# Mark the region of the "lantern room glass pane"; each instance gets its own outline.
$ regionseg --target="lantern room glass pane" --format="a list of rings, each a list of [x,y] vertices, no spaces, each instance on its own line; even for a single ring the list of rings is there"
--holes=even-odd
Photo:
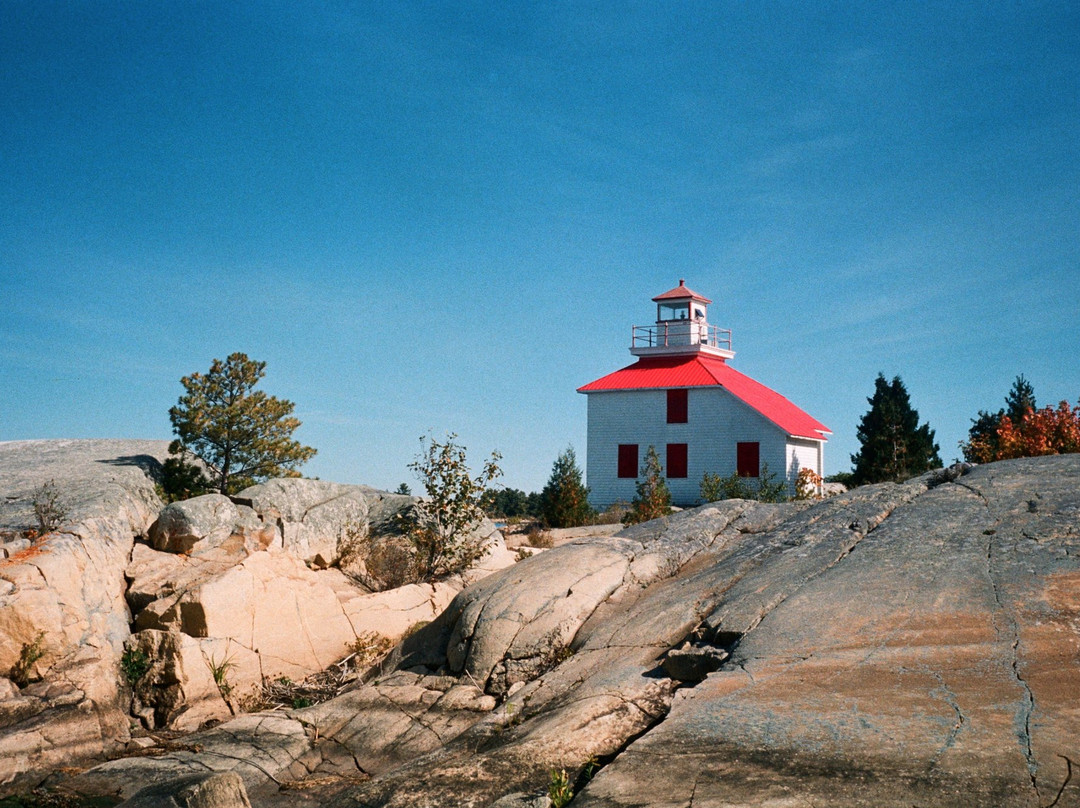
[[[689,301],[681,301],[683,302],[658,303],[658,321],[681,320],[685,320],[689,318]]]

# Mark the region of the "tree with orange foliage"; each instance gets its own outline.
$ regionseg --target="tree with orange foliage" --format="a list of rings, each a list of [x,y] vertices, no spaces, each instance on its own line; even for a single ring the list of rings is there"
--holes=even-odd
[[[1028,412],[1018,424],[1014,424],[1009,416],[1004,416],[997,430],[998,450],[992,460],[1080,452],[1080,402],[1075,408],[1063,399],[1056,409],[1050,406]]]
[[[998,459],[1000,447],[997,433],[1004,417],[1008,416],[1014,426],[1020,423],[1028,413],[1035,410],[1037,406],[1033,387],[1021,373],[1015,380],[1013,385],[1005,399],[1005,407],[995,412],[979,411],[977,418],[972,420],[968,440],[960,443],[960,448],[967,462],[988,462],[993,459]]]

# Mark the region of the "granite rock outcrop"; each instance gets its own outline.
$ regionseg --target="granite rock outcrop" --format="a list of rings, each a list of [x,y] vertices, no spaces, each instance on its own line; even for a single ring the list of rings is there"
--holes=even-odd
[[[542,801],[553,770],[566,770],[579,806],[964,806],[1067,806],[1080,804],[1080,784],[1073,775],[1080,732],[1075,696],[1080,683],[1080,455],[1003,462],[909,481],[858,488],[813,506],[771,506],[735,501],[706,506],[608,536],[571,542],[490,576],[461,592],[437,621],[403,641],[372,680],[323,705],[272,716],[245,716],[188,739],[205,751],[228,735],[232,757],[256,759],[260,766],[229,764],[242,778],[252,805],[433,806],[532,805]],[[178,751],[162,758],[105,764],[72,784],[97,790],[146,777],[189,777],[212,758]],[[673,677],[664,663],[674,650],[711,658],[710,669]],[[259,721],[277,722],[269,733]]]

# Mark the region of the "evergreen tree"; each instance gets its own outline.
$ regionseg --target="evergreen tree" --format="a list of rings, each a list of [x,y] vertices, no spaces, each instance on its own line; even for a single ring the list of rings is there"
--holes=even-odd
[[[490,489],[483,505],[489,516],[496,518],[512,518],[521,517],[527,515],[528,496],[524,491],[513,488],[502,488],[497,490]]]
[[[875,394],[867,399],[871,409],[861,419],[857,433],[861,446],[860,451],[851,457],[856,484],[890,481],[902,481],[942,465],[938,452],[939,447],[934,441],[934,431],[926,423],[918,425],[918,411],[911,407],[909,396],[899,375],[889,382],[880,373],[875,382]]]
[[[316,450],[302,445],[290,436],[302,423],[291,415],[294,405],[290,401],[278,399],[253,389],[265,374],[265,362],[252,361],[244,353],[233,353],[225,361],[214,359],[208,374],[195,373],[180,380],[187,393],[168,411],[176,438],[170,446],[171,453],[180,455],[180,461],[189,453],[204,461],[211,485],[222,494],[230,494],[256,482],[276,476],[300,477],[296,467],[316,455]]]
[[[1006,408],[1000,409],[995,413],[980,410],[977,418],[973,419],[967,441],[961,442],[960,447],[965,460],[972,462],[987,462],[1000,457],[1001,449],[998,433],[1004,417],[1008,416],[1013,426],[1021,424],[1028,414],[1035,411],[1037,406],[1033,387],[1021,373],[1015,380],[1005,400]]]
[[[625,518],[626,523],[631,524],[650,520],[668,515],[671,511],[671,497],[663,473],[663,469],[654,446],[649,445],[647,452],[645,462],[640,471],[640,480],[636,485],[636,495]]]
[[[540,495],[540,515],[547,526],[555,528],[573,527],[586,524],[594,513],[588,502],[588,490],[582,482],[582,470],[578,467],[573,447],[568,447],[566,451],[560,454],[553,465],[551,475]]]
[[[1004,414],[1008,415],[1014,424],[1020,424],[1028,414],[1035,411],[1037,407],[1033,386],[1026,380],[1023,373],[1016,378],[1010,391],[1006,398],[1006,409]]]

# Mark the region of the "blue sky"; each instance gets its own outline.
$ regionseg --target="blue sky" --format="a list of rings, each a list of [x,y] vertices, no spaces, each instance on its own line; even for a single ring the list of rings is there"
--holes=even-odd
[[[476,464],[495,447],[503,453],[506,485],[539,490],[558,452],[573,443],[584,462],[586,401],[574,388],[629,363],[630,328],[655,316],[651,298],[682,279],[714,301],[709,320],[734,331],[735,367],[779,391],[834,429],[826,451],[827,472],[846,470],[876,374],[900,375],[949,462],[978,409],[998,409],[1016,374],[1027,374],[1041,403],[1080,399],[1080,7],[1073,3],[177,3],[0,1],[0,440],[64,437],[171,437],[167,411],[183,391],[178,380],[237,350],[267,362],[266,392],[295,401],[300,440],[319,449],[306,474],[391,488],[406,480],[422,433],[456,431]]]

